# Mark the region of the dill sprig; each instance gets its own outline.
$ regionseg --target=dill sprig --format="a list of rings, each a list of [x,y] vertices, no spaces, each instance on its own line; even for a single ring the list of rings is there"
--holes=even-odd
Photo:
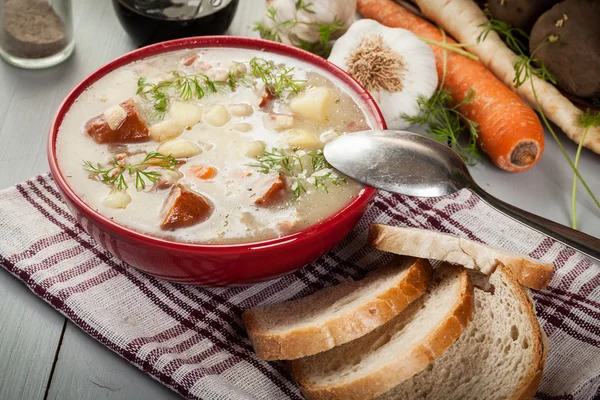
[[[266,17],[273,22],[273,26],[269,28],[262,22],[255,22],[254,30],[259,32],[262,38],[273,41],[279,42],[283,42],[281,35],[287,31],[289,41],[298,47],[326,58],[331,51],[332,46],[330,43],[331,37],[334,33],[344,31],[348,28],[343,26],[343,21],[336,16],[331,23],[321,24],[313,22],[301,21],[295,14],[294,18],[281,21],[277,21],[277,9],[272,6],[268,6],[266,12]],[[290,31],[299,25],[316,27],[319,37],[318,42],[309,42],[300,38]],[[300,11],[304,11],[311,14],[316,14],[312,8],[313,4],[302,0],[298,0],[295,4],[296,14]]]
[[[545,126],[552,136],[574,173],[574,175],[582,184],[598,208],[600,208],[600,203],[578,170],[578,159],[581,147],[587,133],[592,125],[586,125],[586,130],[580,142],[576,155],[575,164],[571,159],[551,124],[549,122],[543,110],[539,101],[533,78],[537,77],[556,85],[556,81],[550,70],[544,64],[541,60],[534,58],[535,53],[543,46],[557,42],[548,37],[529,55],[527,53],[527,47],[516,37],[515,32],[522,37],[524,41],[528,41],[530,36],[521,30],[514,28],[509,24],[494,19],[489,16],[489,23],[480,25],[484,29],[477,40],[482,42],[493,29],[505,42],[510,49],[516,54],[513,64],[515,71],[515,76],[513,80],[516,88],[527,82],[530,83],[537,111],[540,115]],[[572,192],[572,227],[577,228],[576,205],[576,182],[574,182],[574,188]],[[582,118],[589,123],[588,117],[584,117],[587,113],[583,113]]]
[[[95,165],[90,161],[83,160],[83,168],[91,173],[95,178],[117,190],[124,190],[128,188],[126,178],[126,174],[129,176],[135,176],[135,186],[137,190],[145,190],[147,182],[152,183],[156,182],[162,175],[157,171],[146,171],[145,169],[149,167],[157,167],[169,170],[173,170],[178,161],[171,155],[166,156],[157,152],[149,152],[142,161],[135,163],[127,164],[119,160],[115,156],[105,165],[98,163]]]
[[[154,111],[151,118],[158,121],[162,120],[169,109],[171,104],[170,98],[172,94],[183,100],[189,100],[193,98],[201,99],[207,94],[217,93],[220,88],[226,86],[228,83],[231,88],[231,82],[217,81],[210,79],[205,73],[191,74],[182,74],[176,71],[171,72],[172,79],[164,80],[157,83],[148,82],[144,77],[140,77],[137,83],[138,87],[136,92],[142,99],[152,102]]]
[[[260,58],[254,57],[248,63],[251,69],[250,73],[239,73],[229,72],[225,81],[213,80],[204,73],[190,74],[185,74],[175,71],[171,72],[170,79],[163,80],[156,83],[147,81],[145,77],[138,78],[136,94],[144,100],[152,103],[153,113],[150,118],[154,121],[162,121],[172,105],[170,100],[174,97],[186,101],[194,98],[199,100],[210,94],[215,94],[227,88],[233,92],[240,84],[248,86],[252,84],[253,79],[261,79],[269,89],[273,96],[278,97],[288,93],[296,94],[305,89],[305,80],[294,79],[294,67],[288,67],[284,65],[277,65],[273,62]],[[238,70],[238,65],[244,65],[244,63],[236,63],[233,69]]]
[[[403,119],[409,123],[421,126],[426,126],[426,132],[435,139],[446,144],[457,152],[465,161],[469,165],[475,165],[480,156],[477,146],[478,130],[478,123],[468,118],[458,110],[462,106],[472,102],[476,95],[475,90],[471,88],[460,103],[453,104],[451,93],[444,85],[447,71],[447,51],[456,51],[444,47],[442,77],[438,90],[429,98],[420,94],[417,100],[417,104],[420,111],[419,115],[413,116],[403,115]],[[446,43],[445,31],[440,28],[444,40],[437,45]],[[463,146],[465,134],[468,138],[466,145]]]
[[[290,93],[296,94],[305,89],[304,80],[295,79],[293,73],[295,67],[288,67],[284,65],[275,65],[274,61],[269,61],[262,58],[254,57],[249,62],[252,73],[253,76],[262,80],[273,96],[278,97],[282,96],[283,94]]]
[[[252,164],[246,164],[264,174],[273,173],[279,173],[292,180],[291,188],[294,194],[294,198],[298,199],[302,194],[307,192],[306,185],[309,184],[313,186],[318,190],[321,189],[328,193],[329,189],[328,184],[332,184],[338,186],[346,182],[346,178],[340,177],[326,160],[321,150],[314,152],[306,152],[303,150],[296,150],[292,152],[287,152],[282,149],[273,148],[270,150],[265,149],[262,155],[257,157],[257,162]]]
[[[449,89],[441,88],[435,92],[433,96],[429,99],[422,95],[416,100],[421,113],[416,116],[412,116],[404,115],[403,117],[407,122],[421,126],[426,126],[426,132],[438,141],[446,144],[456,151],[465,161],[469,165],[475,165],[479,158],[479,154],[477,146],[478,130],[478,124],[464,116],[458,109],[459,107],[472,102],[475,97],[475,91],[470,89],[464,99],[459,104],[451,105],[452,99]],[[468,137],[466,145],[462,144],[465,133]]]

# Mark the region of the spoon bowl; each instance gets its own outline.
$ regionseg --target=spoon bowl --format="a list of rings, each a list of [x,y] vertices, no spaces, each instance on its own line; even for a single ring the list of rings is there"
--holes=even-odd
[[[496,198],[479,187],[472,178],[464,161],[455,151],[443,144],[420,134],[405,131],[387,130],[373,130],[345,134],[329,142],[324,149],[324,156],[333,167],[348,176],[370,186],[387,191],[415,197],[438,197],[448,195],[463,189],[468,189],[477,195],[487,204],[505,215],[582,253],[600,263],[600,240],[596,238],[515,207]]]
[[[376,188],[415,197],[439,197],[454,193],[468,186],[473,181],[465,164],[457,153],[443,144],[419,134],[403,131],[363,131],[342,135],[324,147],[324,156],[330,164],[348,176]]]

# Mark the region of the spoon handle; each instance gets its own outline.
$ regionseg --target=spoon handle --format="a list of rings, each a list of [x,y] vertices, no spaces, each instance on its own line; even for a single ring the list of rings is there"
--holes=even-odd
[[[528,226],[538,232],[548,236],[563,244],[580,252],[597,262],[600,263],[600,240],[594,237],[561,224],[549,220],[513,206],[498,199],[488,193],[478,186],[473,183],[469,188],[472,192],[476,194],[486,203],[493,208],[516,221]]]

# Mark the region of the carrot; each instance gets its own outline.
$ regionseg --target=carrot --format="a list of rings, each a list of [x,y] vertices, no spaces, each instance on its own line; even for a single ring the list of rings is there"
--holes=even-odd
[[[281,191],[285,189],[285,183],[281,175],[278,175],[276,179],[272,180],[265,185],[263,194],[259,198],[255,200],[255,205],[268,205],[274,202],[281,192]]]
[[[444,85],[450,92],[454,103],[460,103],[472,88],[475,92],[475,98],[470,102],[459,107],[459,111],[467,118],[476,122],[479,128],[478,145],[498,167],[511,172],[523,171],[531,167],[539,160],[544,148],[544,134],[542,126],[534,111],[529,107],[514,93],[499,80],[481,63],[459,54],[446,50],[435,44],[430,44],[435,56],[438,73],[442,77],[446,64],[446,74]],[[358,0],[358,12],[366,18],[371,18],[387,26],[407,29],[422,38],[437,42],[457,43],[450,39],[446,39],[438,28],[390,0]]]
[[[213,178],[216,176],[217,172],[216,168],[208,166],[199,166],[197,167],[192,167],[191,170],[194,175],[198,178],[204,180]]]
[[[583,112],[578,108],[553,85],[536,76],[532,76],[532,84],[526,83],[515,88],[514,80],[516,72],[513,63],[518,55],[509,49],[496,32],[489,32],[483,41],[478,41],[478,37],[484,30],[483,25],[489,23],[488,19],[476,3],[470,0],[439,1],[433,0],[416,0],[424,15],[436,22],[461,42],[473,44],[468,49],[478,56],[483,63],[501,80],[534,108],[538,106],[547,117],[565,132],[570,139],[579,144],[583,139],[586,129],[577,124]],[[600,153],[600,127],[593,127],[587,131],[583,145],[596,153]]]

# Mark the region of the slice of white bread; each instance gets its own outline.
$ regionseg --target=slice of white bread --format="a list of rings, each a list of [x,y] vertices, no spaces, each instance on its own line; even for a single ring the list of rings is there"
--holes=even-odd
[[[439,356],[457,340],[472,317],[473,309],[473,288],[466,270],[460,267],[448,264],[444,264],[434,272],[432,283],[424,295],[409,305],[405,310],[392,320],[368,334],[353,341],[316,355],[292,361],[291,366],[292,373],[306,399],[370,399],[380,395],[420,372]]]
[[[495,272],[489,278],[494,293],[475,288],[475,312],[473,320],[461,336],[446,352],[423,371],[383,395],[380,399],[417,399],[440,400],[449,399],[480,400],[532,399],[541,381],[546,354],[545,338],[536,318],[532,302],[506,267],[499,265]]]
[[[362,336],[395,317],[413,301],[424,293],[431,280],[432,268],[427,260],[396,256],[389,264],[370,273],[360,281],[349,281],[325,289],[297,300],[247,310],[242,315],[247,331],[256,352],[260,357],[267,360],[294,359],[311,355],[324,351]]]
[[[372,247],[384,251],[402,255],[439,260],[462,265],[468,268],[477,270],[487,275],[492,274],[500,262],[510,269],[513,274],[521,284],[537,290],[545,288],[551,280],[554,268],[551,264],[543,263],[527,257],[447,234],[421,229],[372,224],[370,228],[369,242]]]

